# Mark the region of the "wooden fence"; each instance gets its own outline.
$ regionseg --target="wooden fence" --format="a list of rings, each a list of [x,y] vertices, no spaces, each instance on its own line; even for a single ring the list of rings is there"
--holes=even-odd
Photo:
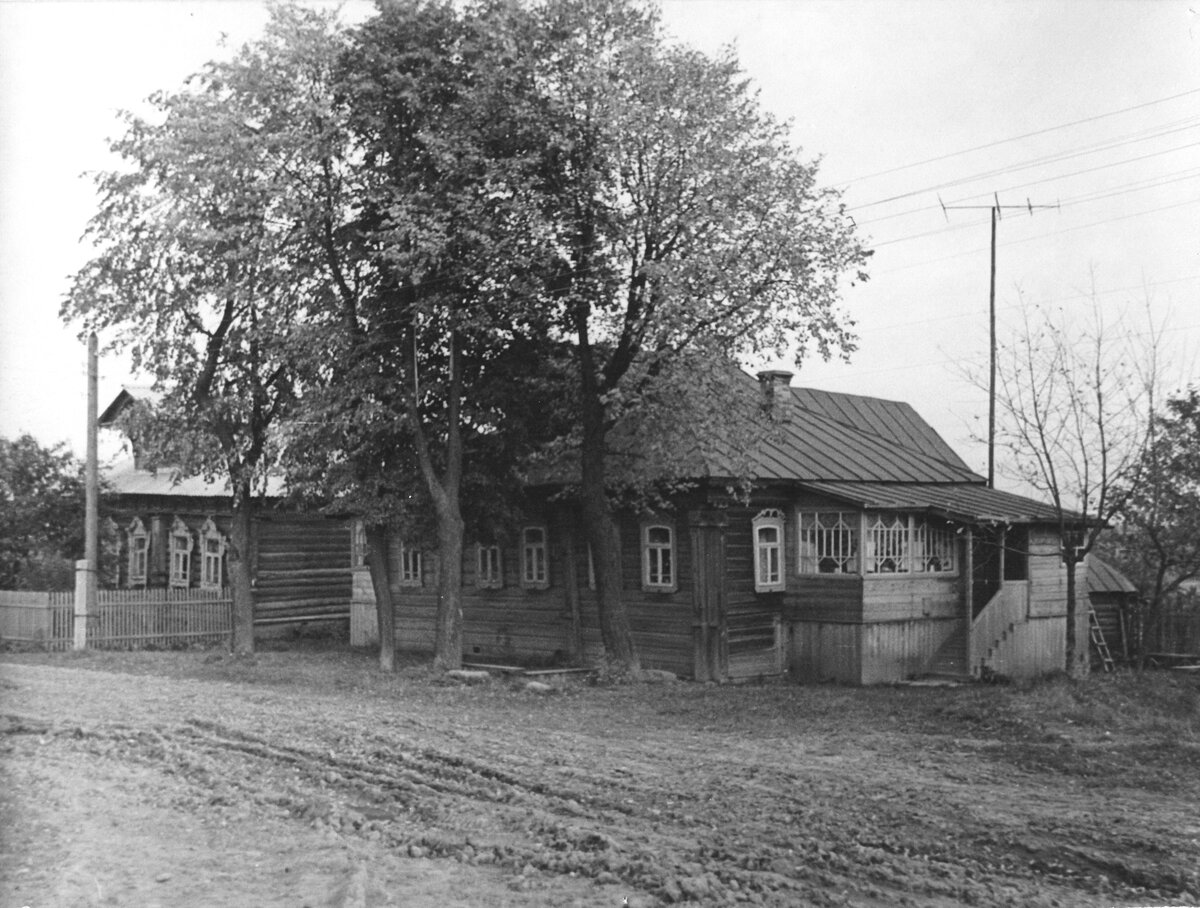
[[[216,644],[229,641],[232,633],[232,601],[229,590],[169,589],[99,590],[96,609],[87,619],[87,648],[128,649],[172,648],[192,644]],[[69,649],[73,646],[74,593],[14,592],[0,591],[0,641],[55,650]]]

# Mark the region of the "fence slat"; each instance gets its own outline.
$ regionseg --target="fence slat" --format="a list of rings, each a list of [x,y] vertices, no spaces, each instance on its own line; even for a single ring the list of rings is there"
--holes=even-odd
[[[96,613],[88,616],[87,643],[89,647],[126,649],[175,646],[193,643],[220,643],[232,637],[232,597],[228,587],[219,590],[177,589],[98,590]],[[73,593],[0,591],[0,640],[36,645],[51,650],[69,649],[73,641]]]

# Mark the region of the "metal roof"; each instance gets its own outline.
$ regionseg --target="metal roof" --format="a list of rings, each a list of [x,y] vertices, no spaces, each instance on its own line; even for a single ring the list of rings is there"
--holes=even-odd
[[[227,479],[208,481],[201,476],[186,477],[176,481],[169,469],[153,471],[137,468],[131,458],[116,463],[105,471],[105,478],[112,492],[121,495],[143,495],[200,498],[225,498],[231,495],[230,487]],[[268,477],[267,487],[264,493],[267,497],[280,497],[285,493],[284,484],[281,477]]]
[[[947,483],[807,482],[801,483],[804,488],[865,509],[918,511],[941,515],[949,519],[977,523],[1020,524],[1057,522],[1058,514],[1053,506],[1029,498],[990,488],[982,484],[958,482]],[[1078,516],[1067,513],[1068,518]]]
[[[1087,559],[1087,573],[1086,580],[1088,593],[1136,593],[1138,588],[1116,568],[1094,555],[1089,555]]]

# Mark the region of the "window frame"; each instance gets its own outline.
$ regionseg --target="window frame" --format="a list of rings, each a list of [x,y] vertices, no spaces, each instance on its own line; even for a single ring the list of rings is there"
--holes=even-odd
[[[476,586],[481,589],[498,589],[503,588],[504,582],[502,548],[497,544],[476,543]]]
[[[191,583],[192,554],[195,540],[189,526],[181,519],[175,516],[172,523],[168,540],[168,585],[173,588],[189,588]],[[186,538],[187,542],[186,547],[179,545],[180,538]]]
[[[354,520],[351,527],[351,550],[350,554],[351,568],[360,568],[367,567],[368,542],[365,522],[361,520]]]
[[[799,508],[796,513],[797,527],[797,574],[801,576],[822,576],[831,577],[860,576],[862,569],[862,512],[837,508]],[[843,539],[847,544],[835,552],[821,553],[820,540]],[[824,563],[832,563],[839,566],[840,570],[821,570]],[[822,518],[826,520],[832,517],[837,519],[835,524],[822,523]],[[823,530],[827,535],[819,535]]]
[[[134,518],[126,529],[128,543],[127,582],[127,587],[146,587],[148,583],[150,544],[150,536],[139,516]]]
[[[759,512],[752,520],[752,538],[754,581],[755,592],[782,592],[786,589],[785,548],[785,518],[783,512],[776,508],[768,508]],[[764,543],[759,534],[766,530],[773,530],[776,535],[774,541]],[[772,574],[770,562],[773,558],[774,563]],[[764,566],[768,572],[764,577]]]
[[[678,588],[678,562],[676,556],[676,533],[673,525],[663,521],[643,522],[641,535],[642,545],[642,582],[643,590],[651,592],[675,592]],[[651,540],[651,535],[655,530],[664,530],[667,534],[666,543]],[[652,579],[657,572],[658,580]]]
[[[202,526],[200,532],[200,588],[208,590],[218,590],[223,587],[225,554],[227,549],[227,539],[210,516]],[[216,561],[215,582],[210,579],[210,566],[212,561]],[[208,543],[216,540],[218,548],[216,553],[210,552]]]
[[[546,526],[542,524],[530,524],[521,529],[521,583],[523,588],[539,590],[549,588],[550,584],[549,550],[548,543],[549,534]],[[540,534],[540,541],[530,541],[530,533]]]
[[[398,586],[418,589],[424,585],[424,565],[423,554],[420,549],[401,543],[400,546],[399,557]]]

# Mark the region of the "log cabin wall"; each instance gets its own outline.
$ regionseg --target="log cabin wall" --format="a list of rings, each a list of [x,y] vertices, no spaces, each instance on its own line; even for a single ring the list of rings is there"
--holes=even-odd
[[[254,587],[255,623],[261,625],[280,624],[316,620],[346,620],[349,616],[351,596],[350,531],[348,521],[280,512],[259,512],[254,522]]]
[[[252,576],[256,625],[284,624],[314,620],[345,620],[349,617],[351,596],[350,533],[347,521],[281,511],[258,510],[253,523]],[[170,582],[169,542],[174,521],[182,521],[192,538],[188,587],[200,587],[204,560],[200,532],[210,518],[228,544],[231,521],[228,499],[215,498],[156,496],[122,496],[104,504],[104,515],[116,523],[120,537],[119,585],[129,586],[128,527],[135,517],[141,519],[149,538],[147,587],[167,587]],[[221,554],[222,586],[228,585],[228,549]]]

